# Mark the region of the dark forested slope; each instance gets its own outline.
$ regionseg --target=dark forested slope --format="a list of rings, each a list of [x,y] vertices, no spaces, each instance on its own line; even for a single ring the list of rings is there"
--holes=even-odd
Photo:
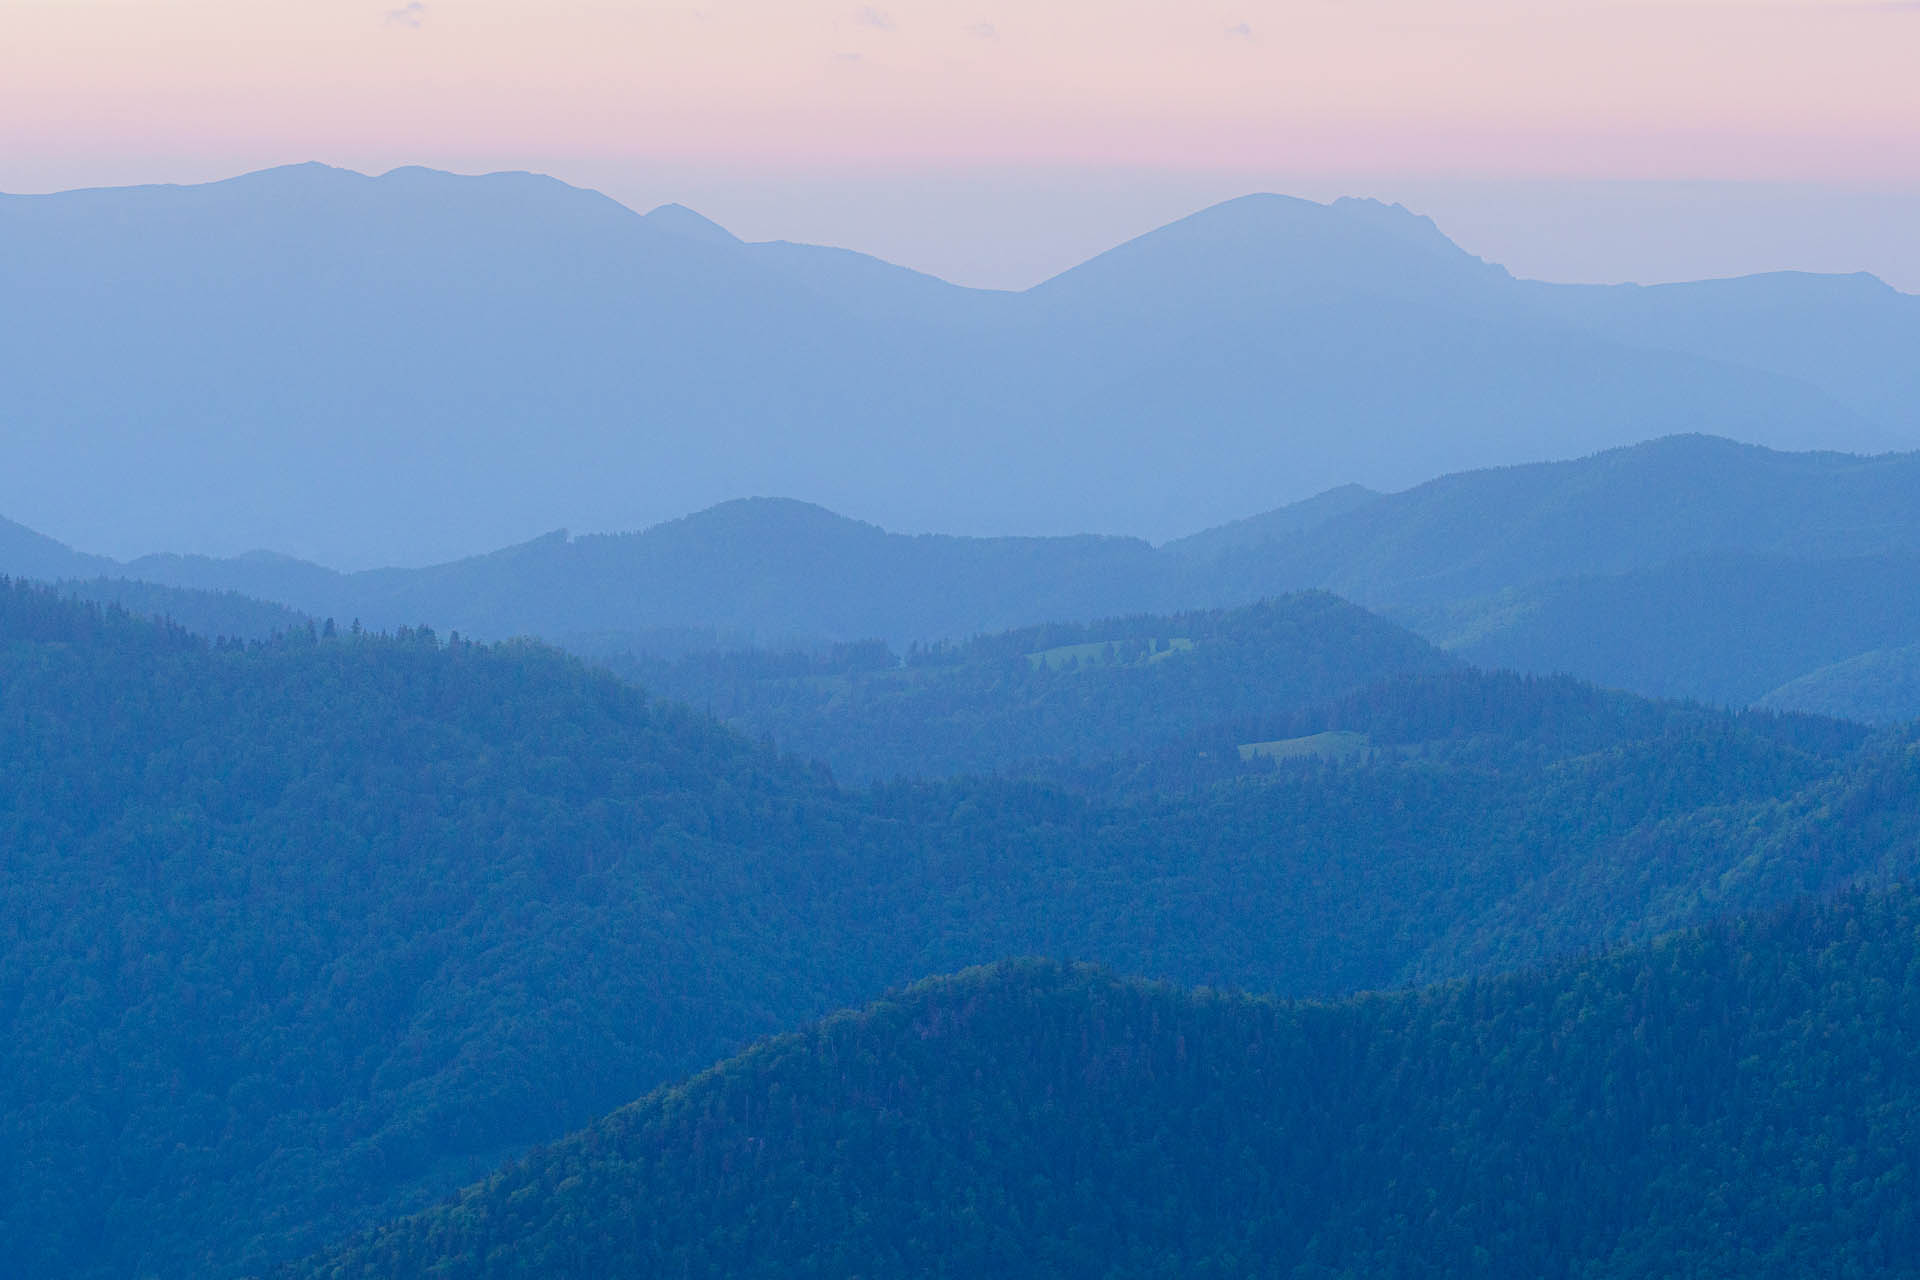
[[[834,940],[848,909],[818,909],[868,840],[868,821],[796,767],[547,650],[441,645],[430,635],[313,637],[235,648],[23,587],[0,587],[0,1069],[8,1099],[0,1118],[0,1236],[16,1275],[216,1275],[320,1241],[315,1233],[414,1202],[706,1059],[727,1042],[779,1029],[880,979]]]
[[[266,1266],[432,1196],[747,1042],[919,976],[1026,953],[1092,960],[1151,976],[1320,996],[1498,967],[1907,870],[1914,846],[1920,763],[1906,745],[1829,722],[1663,706],[1574,684],[1455,672],[1406,677],[1119,765],[1085,765],[1049,781],[963,780],[843,793],[814,771],[545,648],[299,630],[271,644],[214,644],[154,622],[17,585],[0,592],[0,1079],[0,1233],[22,1275],[217,1277]],[[1329,734],[1364,750],[1242,760],[1236,747]]]
[[[427,1277],[984,1275],[1054,1277],[1523,1275],[1541,1277],[1912,1275],[1920,1272],[1920,900],[1903,891],[1670,938],[1646,948],[1530,974],[1316,1007],[1184,992],[1045,963],[1012,964],[921,984],[867,1009],[770,1042],[619,1112],[436,1208],[285,1273],[320,1280]]]
[[[61,581],[54,584],[58,593],[76,599],[119,608],[133,614],[169,621],[194,634],[213,639],[262,641],[299,629],[317,628],[319,622],[290,608],[226,590],[197,590],[123,578],[104,577]]]
[[[894,908],[917,941],[911,969],[924,973],[956,969],[985,956],[1040,954],[1093,960],[1154,977],[1326,996],[1509,965],[1780,902],[1799,893],[1904,872],[1920,837],[1920,814],[1907,798],[1920,786],[1920,756],[1893,742],[1855,749],[1859,731],[1823,722],[1673,709],[1575,684],[1465,673],[1392,682],[1333,705],[1207,736],[1141,764],[1077,773],[1077,787],[1004,780],[887,786],[875,792],[876,811],[923,831],[919,888]],[[1244,763],[1234,748],[1252,734],[1308,747],[1300,758]],[[1329,731],[1365,742],[1364,758],[1333,758],[1311,749]]]
[[[696,653],[668,662],[630,654],[607,661],[615,671],[653,691],[706,709],[752,736],[769,736],[784,749],[826,761],[845,780],[987,772],[1043,761],[1078,761],[1151,752],[1224,723],[1263,718],[1324,703],[1395,675],[1444,671],[1452,661],[1417,637],[1333,596],[1311,592],[1226,612],[1120,618],[1085,624],[1056,624],[981,637],[962,644],[911,649],[904,664],[882,645],[840,646],[823,654],[750,652]]]

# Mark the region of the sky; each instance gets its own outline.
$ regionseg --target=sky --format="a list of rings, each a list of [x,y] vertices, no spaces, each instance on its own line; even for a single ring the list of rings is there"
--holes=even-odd
[[[872,5],[804,0],[715,0],[693,4],[518,0],[0,0],[0,191],[208,179],[309,158],[372,172],[411,162],[464,172],[529,168],[602,190],[640,208],[680,199],[749,236],[847,244],[969,283],[1016,287],[1203,204],[1252,190],[1397,198],[1432,215],[1464,245],[1526,274],[1565,279],[1672,279],[1776,267],[1871,271],[1920,291],[1920,116],[1920,0],[896,0]]]

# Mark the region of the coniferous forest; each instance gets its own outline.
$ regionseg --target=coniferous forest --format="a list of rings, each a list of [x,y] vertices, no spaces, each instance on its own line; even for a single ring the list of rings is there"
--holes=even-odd
[[[1569,681],[1483,673],[1442,661],[1333,602],[1280,603],[1257,648],[1220,619],[1136,619],[1134,633],[1183,632],[1192,649],[1058,631],[994,639],[872,695],[945,699],[959,751],[1081,685],[1104,739],[1023,767],[847,788],[827,769],[535,643],[483,645],[417,628],[378,636],[325,621],[260,641],[208,640],[168,623],[19,582],[0,593],[4,888],[5,1234],[20,1274],[200,1276],[261,1274],[448,1195],[577,1128],[583,1135],[439,1209],[312,1263],[352,1274],[597,1274],[1022,1270],[1036,1274],[1242,1273],[1253,1256],[1372,1273],[1412,1256],[1439,1270],[1576,1241],[1597,1275],[1646,1249],[1710,1268],[1748,1254],[1686,1235],[1729,1120],[1760,1124],[1785,1097],[1701,1099],[1707,1067],[1663,1058],[1664,1047],[1719,1035],[1714,1063],[1747,1063],[1761,1041],[1783,1053],[1746,1088],[1812,1072],[1840,1106],[1830,1058],[1796,1062],[1867,1006],[1769,1005],[1738,986],[1750,965],[1841,964],[1818,948],[1792,959],[1802,928],[1890,931],[1871,968],[1815,978],[1897,1001],[1904,882],[1920,835],[1920,757],[1905,735],[1816,718],[1658,703]],[[1631,1196],[1577,1224],[1517,1211],[1512,1195],[1550,1204],[1610,1160],[1641,1160],[1617,1194],[1642,1196],[1656,1149],[1685,1155],[1656,1231]],[[1816,1136],[1794,1132],[1755,1170],[1739,1196],[1807,1198]],[[923,977],[1029,955],[1101,968],[1017,964],[930,986],[732,1060],[746,1046]],[[1207,698],[1294,652],[1295,681],[1236,721],[1206,723]],[[746,1181],[668,1160],[640,1180],[622,1143],[655,1107],[699,1124],[649,1141]],[[1789,1271],[1838,1219],[1789,1219],[1799,1234],[1740,1246]],[[1354,1191],[1383,1177],[1401,1197],[1474,1187],[1440,1219]],[[1596,1057],[1566,1057],[1559,1024],[1592,1026]],[[1803,1120],[1849,1133],[1873,1117],[1836,1110]],[[1180,672],[1174,708],[1156,712],[1159,672]],[[811,732],[876,745],[825,713]],[[860,1075],[813,1060],[842,1043]],[[1612,1224],[1651,1231],[1599,1250]],[[745,654],[716,670],[790,667]],[[906,1007],[915,1047],[888,1043]],[[1847,1053],[1886,1052],[1881,1026]],[[966,662],[1027,679],[975,680]],[[1275,1057],[1218,1056],[1228,1041]],[[1532,1170],[1542,1149],[1574,1163]],[[1858,1171],[1877,1186],[1904,1165]]]

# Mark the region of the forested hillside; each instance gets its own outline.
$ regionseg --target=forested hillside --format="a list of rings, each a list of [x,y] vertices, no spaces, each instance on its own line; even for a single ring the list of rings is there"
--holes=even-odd
[[[1033,954],[1099,961],[1129,973],[1299,995],[1333,995],[1516,964],[1780,902],[1797,894],[1905,872],[1920,836],[1920,815],[1907,799],[1920,785],[1920,756],[1893,742],[1856,749],[1860,732],[1826,722],[1673,710],[1574,684],[1466,674],[1395,681],[1330,706],[1235,730],[1140,763],[1069,772],[1061,783],[998,781],[885,786],[874,793],[877,812],[924,830],[924,888],[891,908],[920,940],[909,968],[923,974],[957,969],[986,957]],[[1232,743],[1255,731],[1286,741],[1334,731],[1365,737],[1365,757],[1243,761]]]
[[[1029,953],[1095,961],[1143,976],[1325,997],[1511,965],[1911,870],[1920,761],[1904,742],[1829,721],[1664,706],[1571,683],[1455,671],[1398,677],[1315,708],[1285,711],[1130,760],[1057,767],[1050,775],[839,790],[817,771],[540,646],[299,629],[269,644],[222,643],[15,584],[0,591],[0,1070],[12,1093],[0,1120],[0,1234],[22,1275],[223,1277],[261,1268],[433,1199],[496,1164],[746,1044],[914,978]],[[1357,753],[1278,749],[1328,732],[1366,745]]]
[[[774,1040],[623,1110],[433,1210],[282,1273],[305,1280],[647,1276],[1401,1277],[1902,1276],[1920,1273],[1920,900],[1907,890],[1669,938],[1649,947],[1525,974],[1317,1007],[1171,989],[1035,961],[926,982],[870,1007]]]
[[[1920,454],[1788,453],[1701,435],[1675,435],[1576,459],[1456,473],[1367,501],[1295,533],[1232,545],[1217,532],[1167,544],[1168,554],[1215,565],[1212,576],[1221,591],[1270,591],[1279,587],[1320,586],[1369,607],[1424,605],[1585,576],[1620,574],[1698,557],[1741,554],[1812,561],[1920,551]]]
[[[491,641],[530,634],[590,651],[649,645],[656,635],[706,630],[738,643],[772,645],[885,639],[902,646],[1060,619],[1086,619],[1165,606],[1168,591],[1152,546],[1138,539],[1113,537],[963,537],[898,535],[800,501],[746,498],[631,533],[570,537],[558,532],[494,552],[428,567],[341,573],[307,562],[263,554],[226,559],[156,554],[90,571],[203,590],[233,591],[376,629],[418,625],[425,620]],[[20,576],[47,576],[39,549],[21,550]],[[0,572],[8,572],[9,544],[0,541]]]
[[[882,645],[841,646],[819,654],[752,651],[689,654],[670,662],[629,654],[606,664],[651,691],[701,707],[749,735],[769,737],[785,750],[823,760],[844,780],[991,772],[1039,762],[1080,762],[1131,754],[1147,754],[1229,722],[1254,720],[1325,703],[1391,676],[1445,670],[1452,661],[1413,635],[1332,596],[1309,593],[1226,612],[1134,617],[1021,629],[951,645],[912,648],[903,661]]]
[[[793,767],[692,715],[661,706],[548,650],[444,644],[431,635],[306,637],[234,649],[19,586],[0,589],[0,1071],[9,1086],[0,1129],[0,1225],[12,1275],[223,1276],[320,1243],[344,1224],[416,1205],[532,1142],[555,1135],[755,1034],[773,1032],[891,975],[853,961],[834,931],[850,912],[820,908],[877,844],[871,820]]]
[[[1920,719],[1920,644],[1865,652],[1800,676],[1765,695],[1760,704],[1777,710],[1840,717],[1867,724],[1890,725]]]
[[[1395,612],[1399,619],[1473,664],[1544,672],[1571,672],[1605,685],[1659,697],[1688,697],[1735,706],[1751,704],[1785,683],[1866,652],[1908,646],[1920,640],[1920,553],[1826,560],[1733,554],[1685,559],[1620,575],[1581,577],[1456,604]]]
[[[292,609],[226,590],[215,591],[163,586],[144,581],[104,577],[56,582],[55,587],[61,594],[80,600],[117,607],[130,613],[169,621],[194,634],[213,639],[262,641],[299,629],[317,628],[317,621]]]

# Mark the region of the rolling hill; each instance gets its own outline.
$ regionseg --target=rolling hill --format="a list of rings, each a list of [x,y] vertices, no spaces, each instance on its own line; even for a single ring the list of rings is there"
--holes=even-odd
[[[1760,698],[1758,705],[1781,711],[1833,716],[1873,725],[1892,725],[1920,719],[1920,645],[1871,650],[1801,675]]]
[[[93,577],[120,568],[117,563],[107,558],[80,553],[62,543],[9,520],[0,517],[0,572],[8,576],[48,580],[67,578]]]
[[[1294,532],[1224,543],[1217,532],[1171,543],[1164,550],[1191,563],[1208,564],[1211,589],[1246,594],[1313,585],[1370,607],[1403,607],[1461,600],[1578,577],[1622,574],[1707,556],[1747,554],[1813,561],[1920,551],[1920,454],[1785,453],[1704,436],[1684,434],[1568,461],[1457,473],[1367,501]]]
[[[1577,577],[1438,608],[1395,611],[1398,617],[1474,664],[1542,672],[1571,672],[1603,684],[1657,697],[1683,697],[1736,706],[1762,701],[1777,688],[1860,655],[1908,646],[1920,633],[1920,553],[1813,560],[1765,555],[1700,556],[1618,575]],[[1885,712],[1866,717],[1878,724],[1888,721]]]
[[[135,615],[162,620],[195,635],[216,640],[265,642],[301,629],[312,630],[319,626],[315,620],[294,610],[228,590],[216,591],[163,586],[144,581],[105,577],[53,582],[54,591],[71,598],[121,609]]]
[[[391,569],[342,574],[282,557],[258,555],[229,560],[154,555],[127,563],[119,573],[193,588],[233,590],[288,604],[308,613],[385,629],[433,619],[462,634],[493,639],[529,634],[590,649],[637,645],[644,652],[653,633],[702,629],[764,645],[885,639],[900,644],[1003,629],[1052,617],[1096,617],[1151,608],[1166,594],[1153,549],[1145,542],[1117,537],[967,538],[890,533],[801,502],[747,498],[631,534],[574,537],[558,533],[491,554],[416,570]]]

